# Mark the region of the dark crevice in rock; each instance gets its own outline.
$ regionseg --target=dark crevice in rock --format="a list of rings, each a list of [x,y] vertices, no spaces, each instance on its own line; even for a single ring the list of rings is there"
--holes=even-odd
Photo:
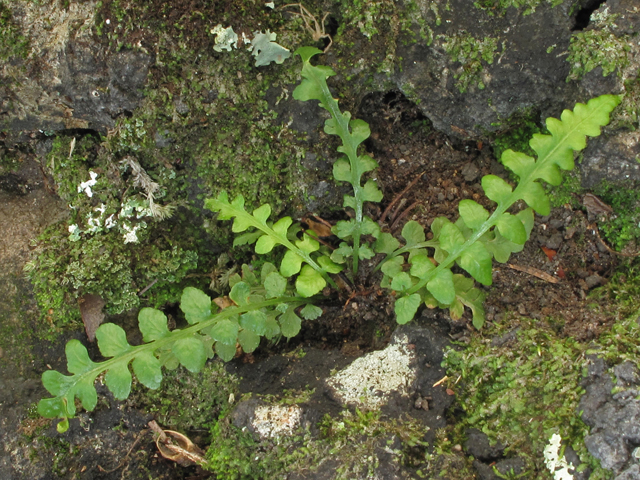
[[[590,21],[591,14],[608,0],[591,0],[586,3],[584,7],[578,11],[575,17],[575,22],[572,31],[580,31],[585,29],[589,25]]]

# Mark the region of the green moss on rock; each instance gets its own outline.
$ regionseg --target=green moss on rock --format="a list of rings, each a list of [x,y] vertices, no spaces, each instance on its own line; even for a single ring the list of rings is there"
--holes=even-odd
[[[29,52],[29,47],[30,43],[28,38],[24,36],[19,26],[14,22],[12,12],[8,5],[4,2],[0,2],[0,60],[6,61],[12,58],[26,58]]]

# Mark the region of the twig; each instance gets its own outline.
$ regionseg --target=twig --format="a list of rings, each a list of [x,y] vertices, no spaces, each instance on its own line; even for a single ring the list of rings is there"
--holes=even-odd
[[[131,446],[123,459],[117,466],[110,470],[104,470],[104,468],[97,464],[97,466],[100,472],[107,474],[112,473],[122,467],[125,463],[133,450],[140,441],[143,436],[149,431],[145,429],[139,432],[135,440]]]
[[[408,190],[412,188],[426,172],[422,172],[403,189],[391,202],[386,208],[383,212],[379,220],[378,219],[379,226],[383,224],[386,217],[392,208]]]
[[[393,223],[390,228],[391,231],[395,230],[402,219],[407,216],[409,212],[415,208],[418,204],[418,202],[414,202],[401,213],[393,222]]]
[[[306,29],[312,36],[313,40],[317,42],[321,39],[325,38],[329,40],[328,45],[324,48],[323,53],[326,53],[332,45],[332,39],[331,35],[327,34],[325,30],[325,22],[330,12],[326,12],[323,17],[321,22],[319,23],[315,16],[310,13],[301,3],[285,4],[279,8],[284,9],[290,7],[298,7],[301,12],[296,12],[288,11],[292,14],[298,15],[303,19]],[[313,21],[314,28],[311,27],[309,21]]]
[[[561,281],[559,279],[545,272],[535,268],[531,267],[515,265],[511,264],[507,264],[508,267],[515,270],[523,272],[541,279],[550,283],[558,284]]]
[[[435,383],[434,382],[433,387],[436,387],[442,384],[446,381],[447,381],[449,377],[447,376],[444,377]]]
[[[155,279],[154,281],[138,293],[138,296],[141,296],[147,291],[154,285],[158,282],[158,279]]]

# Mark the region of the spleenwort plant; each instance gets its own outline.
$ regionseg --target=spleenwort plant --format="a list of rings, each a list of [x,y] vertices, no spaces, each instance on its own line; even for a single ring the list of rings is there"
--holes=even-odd
[[[555,186],[562,182],[561,171],[574,168],[574,152],[586,148],[586,136],[599,136],[601,127],[609,123],[609,114],[621,100],[617,96],[603,95],[562,113],[561,119],[547,118],[548,135],[535,134],[529,143],[538,159],[507,149],[500,160],[518,178],[515,187],[495,175],[483,176],[482,186],[488,198],[497,204],[492,213],[471,199],[459,202],[459,219],[454,223],[443,217],[435,218],[431,226],[432,238],[428,240],[423,226],[414,221],[407,222],[401,232],[402,242],[364,214],[364,202],[380,202],[383,196],[374,179],[362,178],[378,166],[370,156],[358,154],[358,148],[370,135],[369,124],[341,111],[328,86],[327,79],[335,73],[330,67],[310,65],[312,57],[323,52],[306,46],[296,52],[302,59],[302,81],[293,92],[294,98],[301,101],[316,100],[331,116],[325,123],[325,132],[339,137],[343,143],[337,150],[344,155],[333,164],[333,175],[337,181],[350,183],[354,195],[345,195],[343,206],[351,212],[350,220],[338,222],[331,230],[341,243],[333,251],[308,232],[303,232],[289,216],[271,221],[271,207],[265,204],[248,213],[242,195],[230,200],[225,192],[205,202],[206,208],[218,213],[218,220],[233,220],[232,232],[243,233],[235,239],[234,245],[254,244],[256,254],[267,254],[282,246],[286,250],[278,268],[266,262],[258,275],[251,266],[243,266],[241,275],[231,276],[229,297],[214,302],[203,292],[193,288],[184,289],[180,306],[190,327],[169,331],[166,317],[160,310],[145,308],[139,312],[139,326],[145,344],[131,347],[123,329],[113,324],[102,324],[96,334],[100,351],[108,360],[98,363],[91,361],[85,347],[75,339],[66,345],[68,376],[52,370],[43,374],[44,387],[55,397],[41,400],[38,409],[42,416],[63,418],[57,428],[63,432],[76,411],[76,398],[87,411],[96,407],[97,395],[94,384],[99,375],[117,399],[128,398],[132,381],[131,367],[138,380],[150,389],[158,388],[162,378],[162,367],[173,369],[181,364],[191,371],[198,372],[207,360],[216,354],[226,361],[232,359],[239,348],[246,352],[254,352],[262,338],[292,337],[298,334],[302,319],[311,320],[322,315],[322,309],[315,305],[323,297],[316,295],[326,289],[338,290],[334,275],[341,274],[357,285],[360,261],[380,259],[376,267],[382,272],[381,286],[395,296],[396,321],[402,325],[413,319],[420,306],[448,308],[452,318],[460,318],[467,306],[471,311],[475,328],[481,328],[484,322],[484,292],[476,287],[474,280],[484,285],[492,284],[492,261],[506,262],[512,253],[521,251],[533,228],[535,213],[549,215],[550,204],[539,179]],[[520,201],[529,206],[516,213],[507,211]],[[451,272],[455,264],[471,276]],[[218,311],[217,303],[226,308]]]

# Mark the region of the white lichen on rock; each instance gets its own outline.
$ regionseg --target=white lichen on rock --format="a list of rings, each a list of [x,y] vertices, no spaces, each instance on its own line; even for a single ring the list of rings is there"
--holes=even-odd
[[[393,391],[403,395],[408,395],[409,389],[416,377],[416,371],[412,364],[415,357],[414,351],[409,349],[407,337],[401,336],[392,344],[380,351],[373,352],[357,359],[348,366],[327,380],[327,385],[332,388],[340,401],[345,404],[351,404],[366,409],[376,409],[386,404]]]
[[[269,438],[292,434],[295,429],[300,425],[302,418],[302,409],[296,405],[264,405],[256,408],[252,425],[256,432],[263,438]]]
[[[234,48],[237,48],[238,39],[238,35],[234,31],[232,27],[223,28],[221,24],[217,24],[213,29],[212,28],[210,33],[216,36],[215,41],[215,45],[213,49],[218,52],[222,52],[223,50],[230,51]]]
[[[575,468],[572,463],[566,461],[566,457],[559,458],[559,453],[561,446],[561,436],[557,434],[553,434],[544,450],[545,465],[554,477],[554,480],[574,480],[573,475],[568,471],[576,469]]]
[[[85,192],[87,196],[91,198],[93,194],[91,187],[95,185],[97,181],[98,174],[92,171],[89,171],[90,176],[90,180],[81,183],[78,187],[78,193],[82,192],[83,191]]]

